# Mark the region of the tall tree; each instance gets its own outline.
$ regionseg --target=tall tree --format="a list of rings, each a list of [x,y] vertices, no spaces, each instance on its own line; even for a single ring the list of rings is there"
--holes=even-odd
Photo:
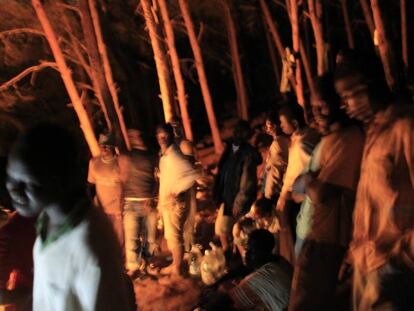
[[[371,0],[371,7],[373,12],[374,22],[376,27],[378,40],[378,46],[380,54],[381,59],[383,64],[385,75],[388,85],[392,89],[398,89],[401,85],[401,77],[399,73],[397,61],[395,53],[395,49],[393,48],[391,38],[389,34],[389,26],[386,19],[380,4],[381,1],[377,0]]]
[[[180,63],[179,57],[176,49],[174,33],[171,21],[169,16],[168,9],[167,5],[165,0],[158,0],[158,1],[165,31],[167,44],[171,61],[174,77],[177,89],[177,93],[185,135],[188,140],[193,141],[193,134],[191,126],[191,122],[190,117],[188,111],[188,103],[185,89],[185,85],[183,77],[181,72]]]
[[[341,5],[344,21],[346,33],[347,35],[348,45],[350,49],[354,49],[355,46],[354,41],[351,24],[349,16],[347,1],[348,0],[341,0]]]
[[[194,56],[196,68],[205,105],[212,134],[212,136],[216,154],[220,154],[223,150],[223,145],[217,123],[212,100],[211,94],[209,89],[208,82],[205,72],[203,59],[200,47],[196,36],[195,31],[190,12],[188,6],[187,0],[178,0],[179,5],[184,21]]]
[[[400,2],[401,22],[401,37],[402,57],[404,65],[405,71],[408,72],[409,66],[409,57],[408,46],[407,25],[407,9],[406,0],[401,0]]]
[[[146,24],[148,30],[155,61],[158,77],[164,113],[165,122],[169,122],[172,116],[175,114],[173,108],[173,98],[170,86],[171,85],[169,72],[167,59],[163,45],[159,36],[156,23],[154,19],[153,12],[151,8],[151,0],[141,0],[142,7]]]
[[[92,83],[98,101],[103,103],[103,108],[107,113],[109,120],[109,130],[112,130],[115,134],[119,146],[123,148],[129,146],[126,132],[126,128],[123,119],[122,113],[120,113],[119,106],[117,110],[115,102],[111,93],[105,73],[104,67],[108,68],[109,64],[103,65],[103,60],[101,59],[102,53],[99,53],[98,42],[90,8],[89,5],[88,0],[79,0],[79,6],[81,14],[81,23],[90,64]],[[101,51],[106,50],[105,46],[101,44]],[[117,98],[116,91],[113,91],[115,97]],[[95,19],[97,12],[94,12]]]
[[[79,120],[86,141],[93,156],[98,156],[100,153],[100,149],[98,143],[94,134],[92,125],[77,90],[71,74],[71,71],[67,65],[56,36],[40,0],[32,0],[32,4],[38,17],[40,23],[44,31],[45,35],[50,47],[65,86]]]
[[[239,117],[245,120],[248,120],[248,97],[244,80],[239,51],[236,29],[234,19],[232,12],[232,0],[222,0],[222,4],[227,32],[227,36],[228,38],[231,55],[232,63],[234,74],[238,100],[239,113]]]
[[[302,72],[300,54],[300,34],[299,21],[298,4],[297,0],[290,0],[290,11],[292,30],[292,36],[293,48],[295,57],[296,69],[296,81],[297,91],[296,91],[298,103],[305,109],[304,87],[303,89]]]
[[[369,5],[368,0],[360,0],[360,3],[364,16],[367,26],[371,35],[372,40],[374,40],[374,37],[375,27],[372,15],[371,9]]]
[[[271,16],[269,8],[265,0],[259,0],[264,19],[267,25],[275,45],[277,50],[280,57],[281,58],[286,58],[286,55],[284,47],[282,43],[281,37],[276,24],[273,20]],[[292,76],[289,76],[289,80],[291,85],[295,92],[295,94],[297,89],[296,87],[296,83]]]
[[[312,27],[314,34],[316,46],[317,62],[317,73],[319,77],[324,74],[326,70],[325,57],[325,46],[323,32],[323,5],[322,0],[308,0],[309,13]]]

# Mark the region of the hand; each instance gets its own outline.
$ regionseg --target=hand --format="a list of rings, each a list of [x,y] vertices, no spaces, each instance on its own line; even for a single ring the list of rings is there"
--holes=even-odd
[[[241,211],[242,211],[240,206],[233,206],[232,212],[234,217],[237,219],[241,216]]]

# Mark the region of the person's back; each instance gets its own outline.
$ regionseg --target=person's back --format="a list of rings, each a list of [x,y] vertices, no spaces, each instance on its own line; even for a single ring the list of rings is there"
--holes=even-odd
[[[124,155],[128,160],[128,177],[124,183],[123,186],[124,197],[139,198],[152,198],[155,194],[156,181],[155,180],[154,172],[156,164],[156,157],[147,150],[142,150],[134,149]]]
[[[246,256],[246,265],[255,270],[242,280],[239,285],[232,289],[229,294],[234,303],[237,310],[262,310],[281,311],[286,310],[289,301],[291,281],[291,268],[282,258],[271,255],[275,245],[275,239],[269,231],[262,229],[254,230],[249,236],[248,245]]]

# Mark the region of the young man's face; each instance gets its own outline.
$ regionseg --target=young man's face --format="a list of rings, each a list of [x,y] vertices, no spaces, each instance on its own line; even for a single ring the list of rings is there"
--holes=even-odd
[[[20,215],[27,217],[37,216],[45,207],[47,207],[54,202],[54,197],[58,192],[56,183],[52,180],[36,174],[31,170],[29,165],[22,160],[17,156],[12,155],[9,159],[7,170],[7,177],[6,186],[11,197],[13,206]]]
[[[102,144],[100,146],[101,155],[104,157],[110,157],[114,155],[115,154],[115,150],[113,146]]]
[[[276,129],[276,125],[272,122],[270,120],[266,120],[265,123],[265,130],[267,134],[273,137],[276,137],[277,133]]]
[[[156,137],[157,141],[160,146],[160,147],[165,148],[171,145],[172,141],[172,138],[169,133],[162,129],[158,129],[156,133]]]
[[[296,130],[296,128],[288,118],[284,115],[280,115],[279,117],[280,121],[280,125],[282,130],[285,134],[289,135],[293,134]]]
[[[374,114],[371,101],[369,97],[368,86],[364,83],[356,83],[351,86],[346,85],[347,81],[346,80],[342,81],[336,81],[336,88],[340,97],[342,101],[342,107],[346,112],[350,118],[358,120],[366,123],[370,122]]]
[[[331,122],[331,111],[328,104],[323,100],[317,99],[316,99],[311,102],[313,116],[317,125],[318,131],[322,134],[327,134],[329,131],[329,126]]]

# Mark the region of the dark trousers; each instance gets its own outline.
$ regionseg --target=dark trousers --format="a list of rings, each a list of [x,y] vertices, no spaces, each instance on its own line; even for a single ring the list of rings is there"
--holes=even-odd
[[[338,245],[321,243],[309,240],[305,240],[299,256],[296,261],[292,283],[289,306],[289,311],[294,311],[305,310],[310,311],[315,310],[339,310],[338,302],[335,301],[335,297],[338,280],[338,275],[346,250],[344,247]]]
[[[279,247],[280,255],[288,262],[293,266],[295,261],[294,247],[296,239],[296,219],[300,209],[300,205],[291,200],[287,200],[284,212],[282,212],[287,214],[281,216],[288,220],[288,226],[282,229],[279,234]]]

